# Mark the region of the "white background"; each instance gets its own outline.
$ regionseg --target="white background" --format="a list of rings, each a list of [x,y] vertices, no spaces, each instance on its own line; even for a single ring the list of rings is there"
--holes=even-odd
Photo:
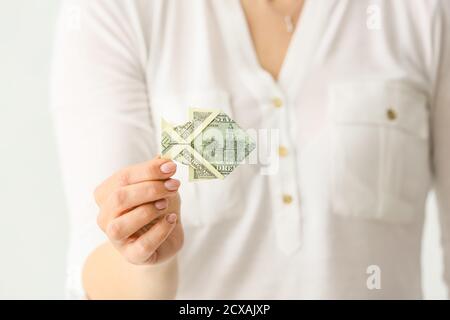
[[[0,0],[0,299],[53,299],[64,298],[65,258],[68,224],[59,172],[56,148],[49,108],[48,93],[48,78],[51,55],[52,38],[59,0]],[[423,283],[425,298],[441,299],[446,297],[446,289],[442,282],[442,267],[441,248],[439,242],[439,229],[434,201],[430,200],[424,236],[423,273]]]

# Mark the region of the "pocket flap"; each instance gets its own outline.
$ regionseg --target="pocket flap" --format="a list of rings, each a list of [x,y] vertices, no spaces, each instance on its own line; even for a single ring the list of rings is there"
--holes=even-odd
[[[349,83],[332,85],[330,89],[330,112],[332,121],[336,124],[363,125],[379,125],[397,128],[424,139],[428,139],[428,113],[426,99],[425,95],[403,84],[387,82],[376,83],[370,82],[368,83]]]

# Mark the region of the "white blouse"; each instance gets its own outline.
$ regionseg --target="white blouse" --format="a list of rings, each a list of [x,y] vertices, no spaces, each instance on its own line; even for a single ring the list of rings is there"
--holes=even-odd
[[[245,129],[258,130],[258,164],[243,164],[223,181],[188,182],[187,168],[180,164],[176,177],[181,180],[182,220],[185,230],[185,245],[179,255],[180,279],[177,299],[224,299],[421,298],[421,240],[426,196],[434,187],[439,205],[445,255],[445,280],[450,281],[450,22],[450,0],[307,0],[290,45],[278,81],[259,65],[239,0],[74,0],[65,2],[59,24],[54,60],[52,98],[71,224],[68,270],[68,290],[71,298],[84,298],[80,274],[86,256],[106,238],[96,224],[97,208],[92,195],[95,186],[121,167],[153,158],[159,150],[161,116],[175,124],[186,122],[189,106],[223,109]],[[275,151],[280,155],[265,158],[264,153]]]

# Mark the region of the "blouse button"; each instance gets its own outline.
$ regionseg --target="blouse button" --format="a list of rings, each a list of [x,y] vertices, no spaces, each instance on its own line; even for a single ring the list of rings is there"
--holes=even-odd
[[[288,204],[290,204],[291,203],[293,199],[291,195],[287,194],[284,194],[282,198],[283,202],[283,203]]]
[[[283,106],[283,102],[282,99],[278,97],[274,97],[272,100],[272,102],[275,108],[281,108]]]
[[[282,157],[286,157],[288,154],[288,149],[286,147],[282,146],[280,146],[278,150],[279,156]]]

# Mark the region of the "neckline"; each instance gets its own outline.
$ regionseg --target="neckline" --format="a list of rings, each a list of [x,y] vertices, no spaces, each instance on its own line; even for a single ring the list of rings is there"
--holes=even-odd
[[[291,62],[294,56],[296,56],[297,48],[301,39],[305,23],[304,20],[308,16],[307,12],[309,9],[310,0],[304,0],[297,22],[284,57],[277,78],[273,77],[271,73],[262,67],[259,61],[246,16],[240,0],[232,0],[234,8],[232,8],[236,13],[236,26],[239,31],[240,29],[243,52],[247,55],[246,60],[256,73],[260,74],[260,77],[265,79],[278,86],[282,86],[290,82],[290,70],[292,70]]]

